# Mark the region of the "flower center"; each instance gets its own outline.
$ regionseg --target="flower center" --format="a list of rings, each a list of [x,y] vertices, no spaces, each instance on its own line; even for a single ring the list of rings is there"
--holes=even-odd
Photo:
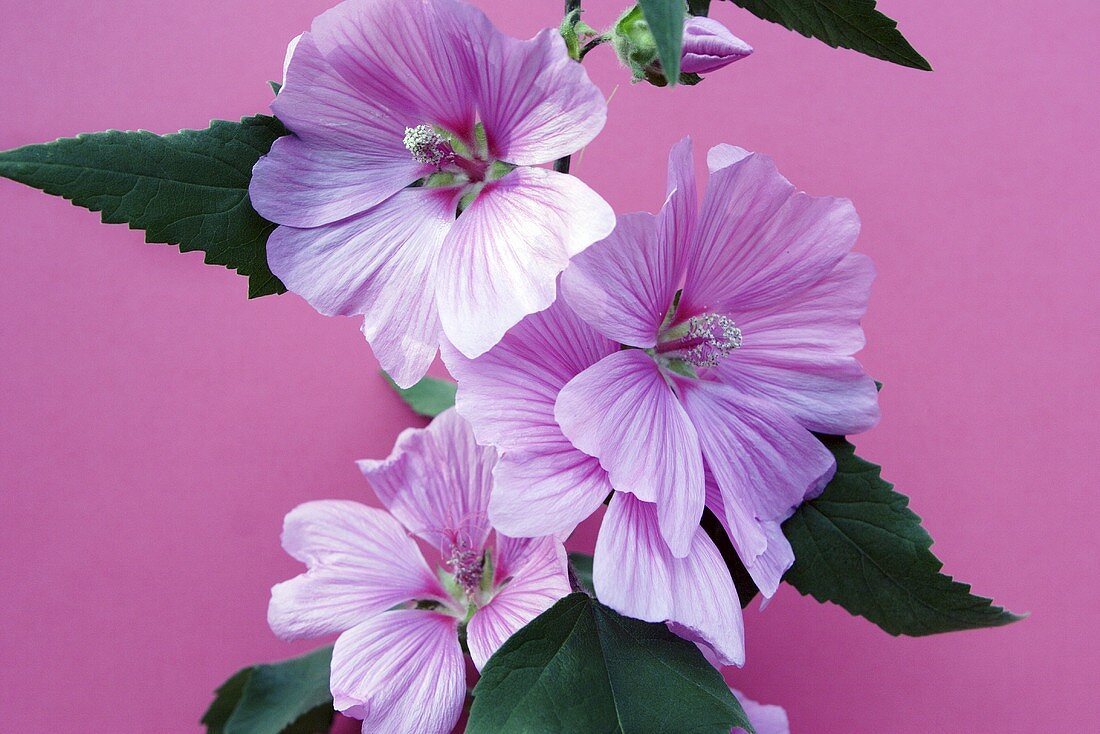
[[[467,183],[476,184],[499,176],[501,172],[494,172],[497,165],[490,159],[483,126],[478,125],[471,140],[466,140],[445,130],[426,124],[405,128],[403,144],[416,162],[436,167],[436,173],[426,178],[423,185],[436,186],[448,186]]]
[[[449,142],[432,127],[424,124],[409,128],[405,128],[403,143],[416,161],[423,164],[440,166],[454,158],[455,153]]]
[[[670,328],[661,335],[655,352],[669,359],[679,359],[695,367],[714,367],[742,344],[742,333],[731,318],[723,314],[706,313],[690,318]]]
[[[467,543],[460,541],[452,545],[446,563],[452,574],[457,585],[462,588],[468,598],[474,599],[481,588],[483,569],[483,560],[480,554]]]

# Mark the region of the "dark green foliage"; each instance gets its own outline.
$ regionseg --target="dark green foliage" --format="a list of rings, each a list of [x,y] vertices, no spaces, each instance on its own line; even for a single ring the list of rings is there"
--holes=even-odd
[[[177,244],[183,252],[203,250],[206,263],[226,266],[249,278],[249,297],[283,293],[286,289],[267,267],[266,240],[275,226],[261,217],[252,207],[247,193],[253,165],[286,130],[275,118],[261,115],[234,122],[214,121],[209,128],[161,136],[145,131],[129,132],[111,131],[82,135],[0,153],[0,174],[101,214],[105,223],[126,223],[133,229],[145,229],[147,242]]]
[[[564,598],[510,638],[488,662],[475,689],[467,734],[574,734],[579,731],[606,734],[728,734],[735,725],[752,731],[742,708],[717,671],[709,665],[695,646],[671,633],[664,624],[651,624],[619,615],[586,594],[577,592]]]
[[[920,525],[920,518],[907,507],[909,500],[880,477],[881,468],[856,456],[853,445],[842,437],[819,436],[837,459],[837,473],[820,497],[802,505],[782,528],[794,549],[796,560],[785,579],[802,593],[838,604],[853,614],[863,616],[891,634],[918,636],[952,631],[1005,625],[1023,618],[992,604],[992,600],[970,594],[970,587],[941,573],[942,563],[930,550],[932,539]]]
[[[931,71],[931,66],[912,46],[897,29],[897,22],[876,10],[876,0],[731,0],[735,3],[763,19],[780,24],[805,36],[819,39],[831,46],[851,49],[870,56],[913,68]]]
[[[316,734],[329,731],[334,714],[329,686],[329,672],[332,650],[330,645],[300,657],[273,664],[258,665],[243,669],[227,680],[216,692],[216,698],[200,722],[207,727],[208,734]]]

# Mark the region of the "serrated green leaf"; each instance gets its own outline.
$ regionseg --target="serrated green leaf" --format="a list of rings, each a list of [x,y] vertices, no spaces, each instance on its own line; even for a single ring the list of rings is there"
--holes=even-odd
[[[272,664],[252,666],[236,673],[217,689],[215,699],[200,722],[207,727],[208,734],[318,734],[329,730],[334,714],[329,686],[329,672],[332,649],[331,645],[300,657]]]
[[[907,507],[908,499],[880,476],[881,468],[856,456],[854,446],[842,437],[819,436],[837,459],[837,473],[820,497],[803,504],[782,528],[793,547],[796,560],[785,579],[801,592],[821,601],[835,602],[853,614],[863,616],[891,634],[917,636],[960,630],[1007,625],[1023,618],[993,604],[991,600],[970,594],[970,587],[941,573],[942,563],[930,550],[933,541],[920,524],[920,518]]]
[[[408,405],[414,412],[424,417],[433,418],[448,409],[454,406],[456,394],[456,384],[452,381],[428,377],[423,378],[415,384],[408,388],[400,388],[384,370],[382,374],[388,383]]]
[[[670,86],[674,85],[680,74],[684,22],[686,13],[686,6],[684,0],[638,0],[639,6],[656,42],[658,54],[664,75]]]
[[[742,708],[721,677],[694,645],[672,634],[664,624],[651,624],[619,615],[585,593],[574,593],[564,598],[511,637],[485,665],[475,691],[466,734],[574,734],[579,731],[612,734],[728,734],[733,726],[753,731]]]
[[[247,194],[253,165],[286,130],[274,117],[260,115],[235,122],[215,121],[206,130],[185,130],[164,137],[147,131],[94,133],[0,152],[0,174],[101,214],[104,223],[126,223],[133,229],[145,229],[147,242],[177,244],[183,252],[202,250],[206,263],[226,266],[249,278],[249,297],[283,293],[286,289],[267,267],[266,241],[274,226],[254,211]]]
[[[760,18],[777,23],[804,36],[816,38],[835,48],[842,47],[907,67],[931,71],[931,66],[912,46],[897,29],[897,22],[876,10],[876,0],[731,0]]]

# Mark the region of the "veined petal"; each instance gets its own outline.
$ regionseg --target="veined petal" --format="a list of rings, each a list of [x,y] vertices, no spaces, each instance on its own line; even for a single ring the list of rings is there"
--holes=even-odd
[[[784,302],[827,274],[850,250],[859,232],[859,220],[849,200],[813,196],[797,191],[778,171],[771,159],[756,153],[735,161],[737,149],[723,149],[714,157],[735,162],[711,173],[688,261],[681,312],[689,316],[713,310],[735,316],[743,311],[766,308]]]
[[[852,355],[863,346],[864,338],[859,322],[865,310],[874,270],[869,257],[851,252],[830,273],[788,302],[768,309],[746,311],[738,315],[737,322],[746,335],[741,348],[724,360],[713,372],[719,379],[745,395],[778,405],[809,430],[837,435],[857,433],[874,426],[879,417],[877,390],[873,380]]]
[[[480,670],[496,650],[514,633],[570,592],[565,549],[561,542],[551,537],[528,539],[511,539],[498,534],[494,584],[497,589],[490,601],[475,612],[467,628],[467,641],[474,664]]]
[[[779,409],[744,396],[721,384],[695,380],[682,383],[683,406],[697,427],[704,456],[721,492],[731,536],[751,556],[759,556],[765,548],[740,534],[751,531],[756,521],[769,520],[780,522],[788,517],[807,495],[830,477],[835,470],[835,462],[830,452],[808,431]]]
[[[672,147],[669,155],[668,170],[667,199],[657,216],[658,237],[663,239],[662,249],[678,258],[675,267],[677,287],[681,287],[686,263],[685,258],[689,250],[697,216],[698,198],[695,180],[692,143],[690,137],[685,137]]]
[[[657,218],[647,213],[621,215],[612,234],[575,257],[561,279],[562,292],[572,309],[598,331],[614,341],[641,348],[653,347],[656,343],[658,331],[672,303],[680,282],[679,261],[674,240],[658,235]]]
[[[285,520],[282,541],[285,551],[308,566],[307,572],[274,587],[268,613],[269,626],[283,639],[309,638],[346,630],[390,607],[416,599],[448,599],[445,591],[427,565],[418,547],[397,521],[384,511],[350,501],[325,500],[306,503],[289,512]]]
[[[687,555],[676,558],[659,533],[656,508],[629,495],[618,493],[612,499],[599,532],[594,556],[593,577],[598,598],[621,613],[651,622],[670,622],[689,631],[713,648],[724,664],[742,665],[744,661],[744,631],[740,605],[731,576],[717,548],[701,528],[695,528]]]
[[[700,439],[685,410],[653,359],[641,350],[631,349],[613,353],[571,380],[560,392],[556,402],[555,416],[564,433],[577,448],[599,459],[616,490],[634,493],[639,498],[657,504],[661,530],[675,555],[682,556],[688,552],[704,506],[704,483]]]
[[[496,449],[477,445],[471,427],[451,408],[440,414],[425,429],[407,429],[400,435],[390,456],[384,460],[360,460],[358,465],[382,502],[410,530],[445,552],[459,541],[478,552],[485,547],[489,531],[488,504],[492,483],[492,471],[496,461]]]
[[[784,709],[779,706],[759,703],[749,698],[740,691],[730,688],[738,699],[757,734],[791,734],[787,715]],[[745,730],[736,727],[731,734],[737,734]]]
[[[424,124],[441,126],[468,139],[473,130],[477,100],[478,68],[484,64],[483,38],[499,34],[482,12],[469,4],[452,0],[347,0],[314,19],[311,34],[318,48],[332,67],[362,95],[400,119],[408,127]]]
[[[268,239],[267,251],[269,266],[290,290],[302,296],[324,315],[365,315],[364,332],[382,366],[399,384],[406,387],[418,381],[434,358],[438,342],[439,327],[433,292],[440,248],[453,221],[453,193],[442,189],[412,188],[403,190],[378,206],[347,220],[311,229],[277,228]]]
[[[457,635],[458,619],[427,610],[396,610],[382,613],[343,633],[337,640],[333,651],[330,682],[336,710],[363,720],[363,731],[393,734],[449,734],[459,719],[466,694],[465,663]]]
[[[619,347],[593,330],[559,299],[546,310],[526,317],[506,334],[495,347],[472,361],[445,341],[441,348],[443,359],[459,384],[455,408],[472,424],[478,441],[496,446],[503,453],[494,471],[495,487],[490,499],[489,512],[493,526],[513,536],[536,536],[569,532],[596,509],[612,489],[598,460],[576,449],[564,436],[554,417],[554,403],[561,388],[572,378]]]
[[[746,569],[766,601],[774,595],[783,576],[794,563],[793,549],[782,532],[780,520],[757,520],[747,512],[727,513],[721,491],[708,470],[706,488],[706,506],[714,513],[726,532]],[[737,524],[731,526],[729,520],[731,515]]]
[[[590,142],[603,127],[606,120],[607,104],[601,92],[590,80],[584,68],[570,58],[560,34],[556,29],[546,29],[526,42],[497,33],[489,36],[486,45],[486,62],[481,66],[480,89],[480,114],[484,122],[491,154],[496,158],[520,165],[542,164],[575,152]]]
[[[556,278],[572,257],[611,232],[615,216],[606,202],[577,178],[543,169],[521,167],[488,184],[458,219],[443,248],[437,298],[441,322],[448,340],[467,357],[477,357],[497,343],[506,332],[526,315],[545,309],[555,300]]]
[[[396,117],[337,74],[323,57],[310,34],[306,32],[295,46],[286,71],[286,83],[271,108],[293,134],[277,139],[269,152],[256,163],[250,185],[250,200],[259,213],[278,224],[300,227],[312,227],[335,222],[373,207],[432,170],[413,159],[403,144],[404,119]]]

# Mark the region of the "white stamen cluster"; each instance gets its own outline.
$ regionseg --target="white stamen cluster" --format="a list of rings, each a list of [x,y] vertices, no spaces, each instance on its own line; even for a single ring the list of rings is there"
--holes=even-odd
[[[450,147],[445,138],[438,133],[431,125],[421,124],[414,127],[406,128],[404,134],[403,143],[415,160],[421,163],[431,165],[439,165],[447,159]]]
[[[722,359],[742,345],[742,332],[728,316],[709,313],[689,318],[686,334],[682,341],[692,345],[683,350],[681,358],[698,367],[716,367]]]

